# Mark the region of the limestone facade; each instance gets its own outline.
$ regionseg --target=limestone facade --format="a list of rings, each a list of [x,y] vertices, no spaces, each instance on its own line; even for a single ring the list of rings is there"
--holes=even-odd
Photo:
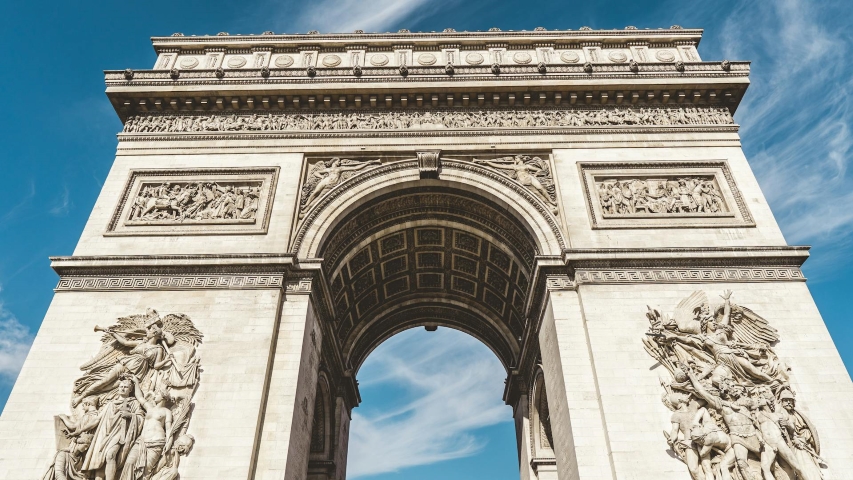
[[[521,479],[686,479],[712,475],[761,478],[841,479],[853,466],[853,387],[799,270],[809,248],[787,244],[746,161],[732,117],[748,85],[748,62],[702,61],[696,50],[702,31],[675,27],[661,30],[482,32],[156,37],[154,69],[106,71],[107,95],[124,123],[112,168],[72,257],[51,258],[59,278],[54,298],[0,420],[0,478],[345,479],[350,414],[360,401],[356,378],[361,364],[380,342],[407,328],[445,326],[469,333],[490,347],[508,371],[504,400],[514,408]]]

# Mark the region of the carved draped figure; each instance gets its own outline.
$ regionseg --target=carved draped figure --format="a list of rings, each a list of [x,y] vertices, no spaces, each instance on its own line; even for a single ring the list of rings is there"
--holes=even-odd
[[[94,434],[94,438],[87,452],[80,470],[95,470],[105,467],[109,450],[118,447],[116,462],[119,467],[123,466],[132,446],[141,432],[144,419],[144,411],[136,399],[119,397],[104,402],[99,413],[99,422]],[[121,413],[123,409],[131,414],[129,418],[124,418]]]

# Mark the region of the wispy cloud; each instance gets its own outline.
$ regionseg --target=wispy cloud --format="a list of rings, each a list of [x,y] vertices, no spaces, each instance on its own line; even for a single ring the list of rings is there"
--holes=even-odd
[[[21,324],[13,314],[5,308],[3,301],[0,298],[0,384],[11,385],[15,381],[28,352],[33,339],[32,335],[28,328]]]
[[[35,181],[30,180],[28,190],[16,203],[0,216],[0,224],[8,222],[16,218],[23,213],[23,212],[32,202],[36,194]]]
[[[484,447],[486,440],[477,434],[477,429],[511,420],[511,409],[503,404],[501,398],[505,373],[498,360],[475,339],[446,328],[427,335],[420,331],[407,331],[392,338],[371,354],[359,374],[363,396],[368,401],[353,413],[348,468],[348,476],[357,477],[396,471],[404,468],[474,455]],[[362,413],[361,408],[370,409],[369,399],[372,394],[386,394],[388,386],[406,391],[407,401],[395,402],[391,410],[372,409]]]
[[[68,214],[70,210],[71,205],[69,189],[67,185],[63,185],[63,190],[59,197],[56,200],[53,205],[49,210],[49,214],[56,216],[64,216]]]
[[[368,2],[361,0],[321,0],[299,4],[288,4],[279,18],[273,20],[277,23],[276,28],[283,31],[300,31],[317,30],[324,33],[352,32],[358,29],[368,32],[383,32],[408,27],[420,20],[437,12],[439,8],[457,0],[375,0]]]
[[[795,244],[810,243],[821,249],[822,253],[808,264],[814,269],[831,269],[851,254],[849,247],[853,238],[853,183],[849,168],[853,151],[851,96],[853,89],[853,69],[845,59],[853,52],[846,22],[836,22],[832,11],[845,9],[836,2],[811,3],[800,0],[783,0],[775,2],[744,2],[725,19],[720,37],[723,42],[721,54],[726,58],[755,60],[751,77],[753,84],[737,114],[745,149],[753,169],[789,243]]]

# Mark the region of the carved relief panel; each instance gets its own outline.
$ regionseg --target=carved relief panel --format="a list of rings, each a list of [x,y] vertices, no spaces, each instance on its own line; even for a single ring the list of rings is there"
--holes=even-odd
[[[203,336],[190,318],[183,314],[169,314],[163,317],[150,308],[146,313],[119,318],[116,324],[109,327],[94,326],[95,332],[103,332],[101,349],[95,357],[79,367],[84,373],[74,382],[70,415],[61,414],[54,417],[57,452],[43,479],[48,480],[101,478],[142,479],[178,479],[181,459],[191,453],[195,438],[187,432],[195,405],[192,401],[202,373],[199,351]]]
[[[671,316],[651,307],[646,314],[651,326],[642,341],[648,354],[669,372],[669,380],[660,380],[663,387],[661,400],[672,412],[669,428],[662,432],[673,456],[685,463],[693,478],[790,479],[821,480],[826,463],[820,456],[821,446],[817,431],[798,402],[790,378],[791,368],[773,351],[780,338],[778,332],[761,315],[731,301],[732,291],[724,291],[715,303],[701,290],[678,302]]]
[[[579,163],[579,167],[592,226],[595,228],[733,227],[753,226],[754,222],[737,187],[725,160],[701,162],[649,162],[639,163],[587,162]]]
[[[261,234],[266,233],[278,175],[278,167],[262,168],[201,169],[183,170],[132,170],[121,199],[108,226],[106,235],[197,235],[220,234]]]

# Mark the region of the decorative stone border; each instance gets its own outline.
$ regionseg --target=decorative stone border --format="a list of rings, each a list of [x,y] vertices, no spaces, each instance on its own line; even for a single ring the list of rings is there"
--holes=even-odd
[[[279,167],[261,167],[257,168],[187,169],[159,169],[131,170],[128,180],[104,235],[109,236],[158,235],[227,235],[266,234],[278,179]],[[252,218],[223,218],[195,221],[172,219],[148,220],[130,219],[132,212],[136,207],[135,202],[142,188],[154,184],[186,184],[195,182],[208,183],[222,182],[227,185],[244,184],[258,190],[257,209]]]
[[[578,269],[575,273],[575,281],[579,284],[620,284],[643,283],[694,283],[717,282],[757,282],[780,281],[807,281],[802,272],[798,267],[768,267],[752,268],[722,267],[720,268],[663,269],[608,269],[596,270]]]
[[[182,290],[215,289],[248,289],[281,288],[284,274],[248,274],[226,275],[228,274],[162,276],[158,275],[129,275],[86,277],[76,276],[63,276],[54,290],[58,292],[69,291],[117,291],[140,290]],[[291,286],[289,281],[287,285],[289,291]],[[294,291],[298,288],[294,285]]]
[[[711,160],[707,161],[657,162],[579,162],[578,167],[582,182],[592,229],[639,228],[690,228],[713,227],[753,227],[755,223],[737,186],[726,161],[722,160]],[[725,208],[718,212],[689,212],[613,214],[605,212],[598,191],[598,184],[605,181],[613,181],[637,179],[646,180],[675,180],[688,177],[693,178],[704,178],[714,184]]]

